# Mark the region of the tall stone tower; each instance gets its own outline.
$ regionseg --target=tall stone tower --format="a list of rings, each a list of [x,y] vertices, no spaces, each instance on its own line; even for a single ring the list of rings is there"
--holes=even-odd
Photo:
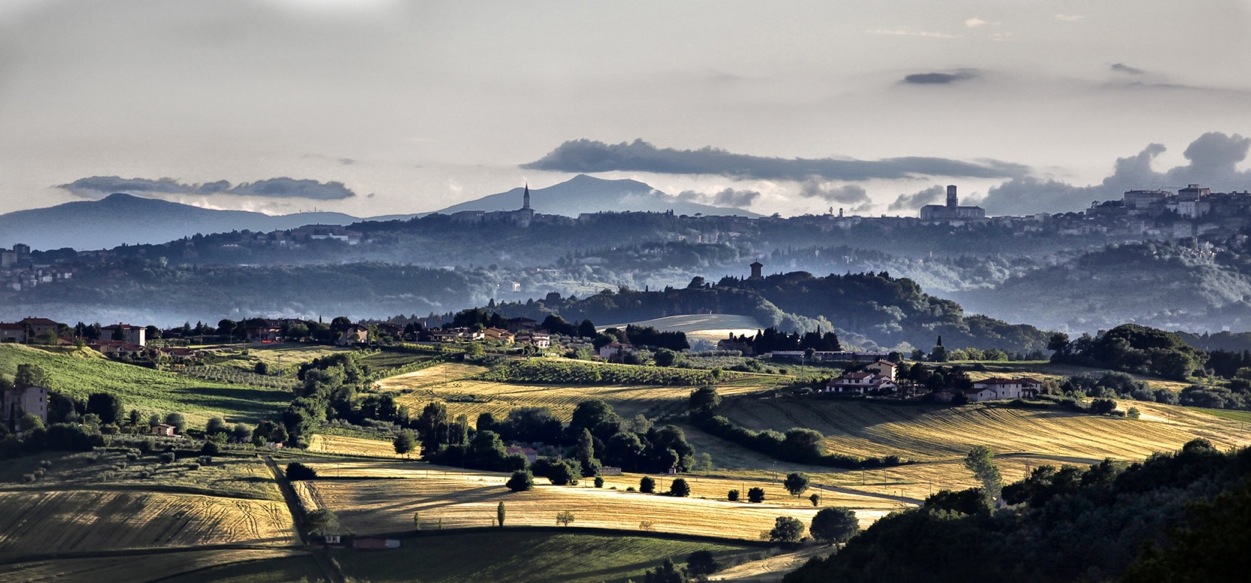
[[[955,185],[948,185],[946,193],[946,204],[947,208],[954,210],[958,207],[957,186]]]
[[[530,194],[527,183],[524,188],[523,201],[523,205],[522,210],[531,210],[531,203]]]
[[[750,263],[751,275],[748,280],[759,280],[763,279],[762,270],[763,264],[758,261],[756,261],[751,264]]]

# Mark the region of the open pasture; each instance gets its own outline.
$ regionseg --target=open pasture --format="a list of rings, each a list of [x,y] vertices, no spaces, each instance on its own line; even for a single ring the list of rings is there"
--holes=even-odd
[[[221,578],[204,578],[205,574],[229,574],[225,566],[266,565],[267,569],[282,573],[277,567],[292,559],[298,560],[307,556],[298,551],[284,550],[267,550],[224,549],[220,550],[190,550],[182,552],[132,555],[92,558],[64,558],[7,564],[0,564],[0,580],[12,583],[31,583],[57,580],[131,581],[136,582],[168,580],[189,581],[230,580]],[[320,573],[314,568],[278,579],[248,579],[252,581],[293,581],[304,575],[316,576]]]
[[[140,490],[198,494],[281,501],[281,494],[268,467],[255,457],[215,457],[211,464],[201,465],[194,459],[185,459],[170,463],[160,463],[156,453],[130,460],[121,451],[99,451],[68,454],[54,453],[13,459],[0,466],[0,489],[105,489],[126,488]],[[43,474],[33,485],[23,484],[24,476],[42,469]],[[39,465],[46,460],[51,463],[45,468]]]
[[[571,527],[569,533],[507,531],[445,534],[404,540],[404,546],[395,551],[387,551],[383,561],[368,553],[342,553],[336,557],[348,576],[375,583],[412,581],[417,578],[424,582],[480,582],[484,581],[535,582],[561,581],[566,583],[642,580],[646,570],[658,566],[667,557],[680,566],[691,552],[705,550],[712,552],[721,564],[731,564],[749,560],[765,553],[763,549],[733,543],[602,534],[579,534]]]
[[[268,388],[237,385],[193,379],[171,373],[111,361],[89,349],[81,349],[58,354],[17,344],[2,344],[0,348],[0,373],[12,378],[19,364],[32,364],[41,366],[49,376],[51,389],[76,399],[85,399],[92,392],[107,392],[120,396],[126,410],[139,409],[143,414],[174,412],[184,413],[191,424],[203,424],[210,417],[221,416],[230,422],[244,421],[253,423],[278,411],[291,400],[291,392]]]
[[[389,377],[376,381],[375,386],[382,391],[408,391],[442,385],[468,378],[480,374],[488,369],[483,366],[460,363],[442,363],[412,372]]]
[[[231,543],[282,546],[298,542],[289,511],[283,502],[172,493],[117,490],[66,490],[62,491],[0,491],[0,516],[7,517],[0,525],[0,557],[15,557],[59,551],[78,551],[185,546]]]
[[[806,398],[781,398],[756,400],[733,400],[718,412],[737,423],[754,430],[770,429],[784,431],[793,427],[809,427],[825,434],[828,451],[866,457],[896,455],[919,462],[958,459],[976,445],[988,445],[1001,454],[1029,454],[1046,456],[1100,459],[1107,457],[1126,460],[1141,459],[1157,451],[1172,451],[1194,438],[1206,438],[1221,448],[1251,443],[1251,435],[1239,423],[1181,407],[1122,400],[1120,407],[1136,406],[1144,413],[1142,419],[1135,420],[1048,409],[1011,408],[1003,404],[974,404],[957,407],[885,404]]]
[[[1026,376],[1039,379],[1054,379],[1061,382],[1067,377],[1085,374],[1099,376],[1112,371],[1107,369],[1095,368],[1066,364],[1056,364],[1045,361],[1021,361],[1017,362],[977,362],[986,369],[982,371],[969,371],[970,378],[976,381],[992,377],[1017,376]],[[1174,391],[1180,391],[1191,384],[1140,374],[1129,374],[1133,379],[1146,383],[1152,389],[1163,388]],[[967,369],[971,362],[957,362],[949,364],[959,364]]]
[[[347,464],[312,464],[320,476],[336,478],[310,481],[312,496],[318,504],[334,511],[343,525],[359,533],[407,532],[414,529],[413,515],[418,512],[423,530],[492,526],[498,501],[506,502],[508,525],[554,526],[557,513],[570,510],[576,518],[571,527],[590,527],[754,540],[771,528],[777,515],[793,516],[808,524],[816,511],[807,501],[783,500],[781,494],[763,504],[733,503],[724,500],[726,489],[742,487],[742,482],[726,481],[714,490],[717,499],[680,498],[605,488],[591,488],[589,479],[576,486],[554,486],[539,478],[533,491],[514,493],[505,488],[506,474],[429,468],[408,469],[396,464],[372,467],[366,462]],[[866,500],[865,508],[857,512],[869,520],[888,512],[874,501]],[[668,490],[669,476],[657,477],[658,491]],[[621,479],[637,487],[638,476]],[[346,479],[350,476],[370,476],[365,479]]]

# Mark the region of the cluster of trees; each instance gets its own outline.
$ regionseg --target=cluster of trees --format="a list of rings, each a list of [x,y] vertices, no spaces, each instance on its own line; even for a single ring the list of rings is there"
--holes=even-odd
[[[593,344],[597,349],[616,341],[625,344],[677,351],[682,351],[690,348],[685,333],[678,331],[662,332],[651,326],[641,326],[630,324],[625,329],[615,328],[609,328],[595,338]]]
[[[827,452],[823,435],[812,429],[796,427],[783,433],[772,430],[752,431],[714,413],[722,400],[714,387],[702,387],[693,391],[688,401],[688,415],[692,424],[706,432],[778,459],[791,462],[845,468],[871,468],[900,465],[906,462],[896,456],[887,456],[883,458],[864,458]]]
[[[1002,487],[1001,500],[1008,506],[996,510],[987,504],[988,488],[934,494],[921,508],[885,517],[854,539],[838,554],[812,561],[785,579],[789,583],[841,580],[1011,581],[1033,582],[1091,580],[1239,580],[1245,576],[1245,560],[1238,550],[1251,546],[1251,488],[1246,480],[1251,472],[1251,449],[1221,452],[1205,440],[1192,440],[1176,453],[1156,455],[1143,462],[1129,464],[1108,460],[1085,468],[1042,466],[1034,469],[1024,480]],[[992,488],[998,477],[979,455],[965,461]]]
[[[1094,338],[1086,334],[1073,341],[1066,334],[1056,333],[1050,337],[1047,348],[1053,351],[1052,362],[1076,364],[1085,366],[1100,367],[1140,374],[1148,374],[1184,381],[1197,371],[1203,371],[1207,358],[1205,354],[1187,344],[1175,334],[1135,324],[1123,324]]]
[[[770,326],[763,331],[759,331],[753,336],[743,335],[736,338],[732,333],[728,336],[729,341],[742,343],[750,346],[753,354],[763,354],[776,351],[841,351],[842,347],[835,332],[805,332],[801,334],[797,332],[787,333]]]
[[[710,384],[722,378],[722,370],[712,370],[663,368],[608,364],[601,364],[573,361],[556,361],[534,359],[511,362],[482,374],[479,379],[500,382],[571,385],[657,385],[662,386]]]
[[[569,424],[564,424],[546,408],[531,407],[512,409],[504,419],[496,419],[490,412],[479,415],[473,428],[464,414],[451,420],[444,403],[428,403],[413,423],[425,458],[438,463],[500,471],[529,470],[529,476],[546,478],[557,484],[575,484],[579,478],[597,476],[604,465],[620,467],[624,470],[647,473],[691,470],[697,462],[694,448],[687,442],[684,432],[674,425],[655,426],[641,416],[632,421],[623,420],[608,404],[597,399],[577,404]],[[553,454],[529,464],[523,455],[506,453],[505,441],[532,444]]]

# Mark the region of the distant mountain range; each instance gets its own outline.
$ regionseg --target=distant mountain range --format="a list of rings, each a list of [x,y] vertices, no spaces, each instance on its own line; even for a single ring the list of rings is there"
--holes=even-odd
[[[342,213],[319,212],[274,216],[245,211],[214,210],[161,200],[116,193],[100,200],[72,202],[46,208],[26,210],[0,215],[0,247],[10,247],[16,243],[24,243],[36,249],[56,249],[69,247],[81,250],[110,248],[124,244],[143,244],[167,242],[200,233],[204,234],[246,229],[263,232],[294,228],[309,224],[349,224],[361,220]]]
[[[46,208],[26,210],[0,215],[0,248],[7,248],[19,242],[44,250],[70,247],[79,250],[112,248],[124,244],[157,244],[195,235],[245,230],[263,232],[291,229],[310,224],[345,225],[366,220],[405,220],[419,215],[390,215],[365,219],[341,213],[318,212],[273,216],[255,212],[207,209],[163,200],[116,193],[97,201],[77,201]],[[572,216],[603,211],[673,211],[679,214],[688,214],[760,216],[745,211],[692,203],[656,190],[646,184],[631,180],[604,180],[580,174],[571,180],[547,188],[531,190],[532,206],[537,213]],[[469,210],[516,210],[522,206],[523,188],[519,188],[438,210],[444,215]]]
[[[742,209],[719,207],[691,202],[659,191],[647,184],[630,179],[612,180],[601,179],[586,175],[578,175],[568,181],[540,189],[531,189],[531,206],[537,213],[575,217],[580,214],[610,211],[673,212],[677,214],[732,215],[755,217],[762,216]],[[466,211],[495,211],[516,210],[521,208],[524,188],[516,188],[509,191],[450,206],[437,212],[444,214]]]

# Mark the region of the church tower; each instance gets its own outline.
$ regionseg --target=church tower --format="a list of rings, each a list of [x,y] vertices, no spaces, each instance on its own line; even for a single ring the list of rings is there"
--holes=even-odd
[[[958,206],[957,188],[956,185],[948,185],[946,188],[946,205],[948,209],[955,210]]]
[[[527,183],[524,188],[523,201],[523,205],[522,210],[531,210],[531,204],[530,194]]]

